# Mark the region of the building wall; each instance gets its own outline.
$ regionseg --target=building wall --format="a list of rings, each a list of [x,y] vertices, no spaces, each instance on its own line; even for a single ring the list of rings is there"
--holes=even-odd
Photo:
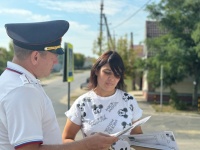
[[[94,59],[90,57],[86,57],[85,60],[83,67],[84,68],[91,68],[93,64],[93,60],[91,59]]]
[[[194,84],[193,86],[193,81],[192,77],[189,77],[183,80],[183,81],[173,85],[172,88],[173,88],[179,93],[191,94],[193,92]],[[167,93],[171,90],[168,88],[166,89],[164,89],[163,92]],[[160,91],[160,89],[156,89],[156,92]],[[199,91],[200,93],[200,88]]]
[[[181,82],[173,85],[172,87],[177,93],[180,100],[184,101],[189,104],[191,103],[192,99],[194,84],[193,86],[193,81],[192,77],[188,77]],[[149,91],[148,88],[148,83],[146,79],[146,75],[144,75],[144,81],[145,79],[143,86],[143,93],[147,101],[151,102],[155,102],[159,103],[161,98],[160,96],[161,94],[161,89],[160,87],[156,89],[154,90],[156,91]],[[162,90],[163,100],[163,102],[169,102],[170,98],[170,89],[168,88],[166,88]],[[198,92],[199,94],[200,92],[200,86]]]

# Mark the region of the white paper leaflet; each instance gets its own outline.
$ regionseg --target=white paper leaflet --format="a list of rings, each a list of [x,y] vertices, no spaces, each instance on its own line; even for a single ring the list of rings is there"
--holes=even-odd
[[[164,150],[178,150],[178,147],[176,142],[175,137],[172,131],[164,131],[160,132],[146,134],[128,135],[123,135],[119,138],[121,138],[129,142],[130,145],[132,145],[144,147],[159,149]]]

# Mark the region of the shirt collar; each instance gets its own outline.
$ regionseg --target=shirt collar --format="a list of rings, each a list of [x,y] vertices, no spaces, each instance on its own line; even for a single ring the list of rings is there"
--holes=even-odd
[[[36,79],[34,75],[32,74],[27,70],[21,66],[12,62],[8,61],[7,64],[7,68],[9,68],[16,71],[21,73],[28,77],[30,81],[36,83],[40,83],[40,80]]]

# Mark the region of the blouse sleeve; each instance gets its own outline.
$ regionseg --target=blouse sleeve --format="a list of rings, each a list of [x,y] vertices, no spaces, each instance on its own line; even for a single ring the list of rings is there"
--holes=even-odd
[[[133,122],[141,118],[142,116],[143,111],[139,106],[137,101],[133,96],[133,101],[129,101],[131,102],[130,106],[134,107],[131,109],[133,109],[132,114],[133,115],[132,122]]]
[[[81,102],[80,104],[81,97],[79,97],[79,98],[74,101],[76,102],[74,102],[69,110],[65,112],[65,114],[67,117],[69,119],[74,123],[78,125],[81,125],[81,115],[82,117],[81,110]]]

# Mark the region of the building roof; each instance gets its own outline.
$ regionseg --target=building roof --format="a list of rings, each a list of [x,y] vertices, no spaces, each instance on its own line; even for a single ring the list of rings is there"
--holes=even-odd
[[[144,57],[143,46],[144,45],[135,45],[133,46],[136,56],[141,58]]]
[[[153,21],[146,21],[146,38],[151,38],[158,37],[162,35],[167,33],[167,31],[163,29],[161,29],[160,25],[159,27],[159,22]]]

